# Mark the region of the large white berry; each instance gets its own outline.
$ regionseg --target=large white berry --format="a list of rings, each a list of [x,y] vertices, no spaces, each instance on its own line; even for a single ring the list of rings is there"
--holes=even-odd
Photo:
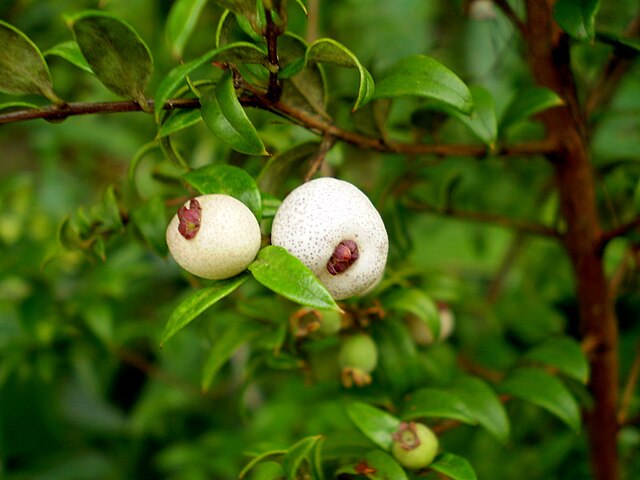
[[[273,245],[281,246],[298,258],[316,275],[335,299],[342,299],[369,292],[379,281],[384,273],[388,250],[388,236],[381,216],[363,192],[348,182],[332,178],[319,178],[299,186],[284,199],[273,220],[271,241]]]
[[[255,216],[242,202],[228,195],[210,194],[197,197],[187,202],[172,219],[167,228],[166,239],[171,255],[182,268],[199,277],[210,279],[224,279],[232,277],[243,271],[254,260],[261,245],[260,227]]]

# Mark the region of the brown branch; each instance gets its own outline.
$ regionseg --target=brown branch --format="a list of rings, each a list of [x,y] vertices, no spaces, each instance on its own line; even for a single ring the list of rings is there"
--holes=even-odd
[[[271,10],[265,8],[266,26],[264,34],[267,46],[267,54],[269,75],[268,90],[266,94],[267,98],[273,102],[279,101],[282,95],[282,85],[278,75],[280,67],[277,49],[277,39],[281,32],[280,28],[274,22]]]
[[[336,142],[336,138],[328,134],[325,134],[320,144],[319,148],[317,152],[313,158],[310,163],[310,167],[304,178],[304,182],[308,182],[319,169],[322,165],[327,154],[331,149]]]
[[[561,234],[556,230],[545,225],[491,213],[475,211],[467,211],[448,208],[444,209],[421,203],[413,202],[407,204],[408,208],[442,216],[482,223],[513,229],[521,232],[553,238],[561,238]]]
[[[601,234],[599,247],[601,251],[603,250],[610,241],[616,238],[623,236],[640,227],[640,217],[636,217],[630,221]]]
[[[74,103],[68,103],[62,106],[57,106],[53,105],[35,109],[24,109],[0,113],[0,125],[38,119],[43,119],[55,122],[64,120],[69,117],[73,116],[91,114],[102,114],[128,112],[136,112],[143,111],[142,107],[137,103],[133,101],[115,101],[113,102],[104,102],[86,103],[82,102]],[[163,108],[164,110],[200,108],[200,104],[198,99],[174,99],[166,102]],[[147,100],[147,107],[149,111],[153,111],[155,104],[154,100]]]
[[[584,108],[587,119],[600,107],[609,103],[617,90],[618,86],[625,75],[629,70],[633,64],[634,58],[624,54],[624,52],[617,50],[612,53],[603,68],[595,84],[590,91],[586,99]],[[630,38],[637,37],[640,33],[640,15],[632,20],[625,31],[625,36]]]

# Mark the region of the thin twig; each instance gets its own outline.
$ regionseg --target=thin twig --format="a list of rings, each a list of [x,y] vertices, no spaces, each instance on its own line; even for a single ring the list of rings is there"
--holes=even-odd
[[[494,4],[502,11],[507,18],[520,32],[522,36],[526,38],[528,33],[526,25],[517,15],[509,3],[505,0],[493,0]]]
[[[627,420],[627,418],[633,395],[637,386],[640,375],[640,345],[638,345],[636,349],[636,354],[623,391],[621,401],[620,408],[618,414],[618,422],[620,426],[624,425]]]
[[[325,134],[320,144],[317,152],[310,162],[310,167],[305,176],[303,181],[308,182],[319,169],[322,165],[327,154],[331,149],[336,142],[336,138],[328,134]]]
[[[451,208],[443,209],[432,206],[427,204],[415,202],[408,202],[407,207],[411,209],[431,213],[437,215],[487,224],[491,224],[517,230],[525,233],[538,235],[553,238],[561,238],[560,232],[548,226],[523,220],[492,213],[473,211],[456,210]]]
[[[279,101],[282,95],[282,85],[279,78],[279,60],[277,50],[277,39],[280,34],[280,29],[273,20],[272,13],[270,9],[265,9],[266,23],[266,28],[264,34],[267,46],[267,52],[269,75],[268,90],[266,94],[267,98],[273,102]]]
[[[623,236],[640,227],[640,216],[639,216],[606,232],[601,235],[600,244],[600,250],[604,249],[609,242],[614,239]]]

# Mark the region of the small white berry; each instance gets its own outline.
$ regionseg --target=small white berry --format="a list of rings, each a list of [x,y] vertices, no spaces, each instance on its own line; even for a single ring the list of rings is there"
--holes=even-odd
[[[388,237],[382,218],[366,195],[353,185],[345,181],[332,178],[319,178],[299,186],[286,197],[276,213],[272,226],[271,243],[286,249],[304,263],[319,279],[335,299],[342,299],[369,292],[379,281],[384,273],[388,250]]]
[[[224,279],[232,277],[243,271],[254,260],[261,245],[260,227],[254,215],[242,202],[228,195],[210,194],[197,197],[187,202],[172,219],[167,228],[166,239],[171,255],[182,268],[199,277],[209,279]]]

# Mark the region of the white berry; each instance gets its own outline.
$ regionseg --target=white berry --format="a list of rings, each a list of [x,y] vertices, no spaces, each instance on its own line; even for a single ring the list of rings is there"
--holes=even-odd
[[[199,277],[218,280],[232,277],[243,271],[254,260],[261,245],[260,227],[255,216],[242,202],[228,195],[210,194],[197,197],[187,202],[172,219],[167,228],[166,239],[171,255],[182,268]]]
[[[304,263],[320,280],[335,299],[342,299],[369,292],[379,281],[384,273],[388,250],[388,236],[381,216],[363,192],[348,182],[331,178],[319,178],[299,186],[284,199],[273,220],[271,242],[286,249]]]

